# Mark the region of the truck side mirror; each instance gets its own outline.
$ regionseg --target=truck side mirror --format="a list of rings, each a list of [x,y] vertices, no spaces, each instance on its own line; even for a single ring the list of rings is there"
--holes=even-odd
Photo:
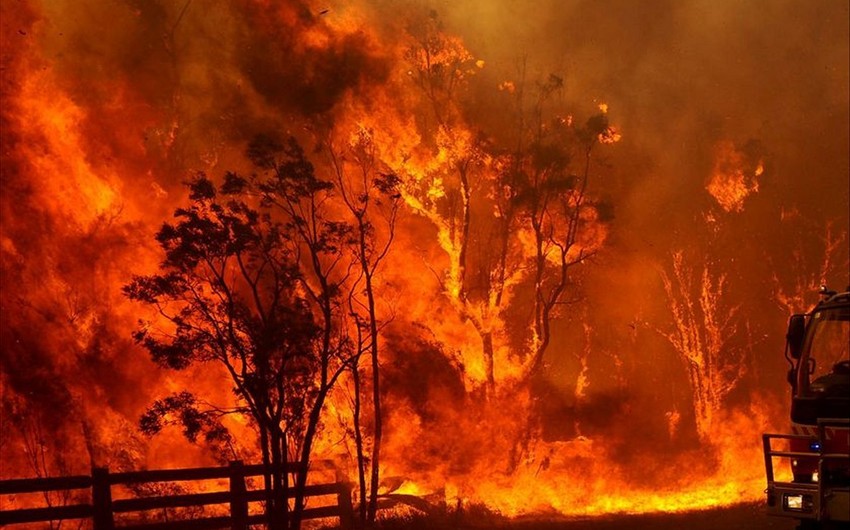
[[[799,314],[797,315],[792,315],[790,318],[786,337],[791,357],[794,359],[800,359],[802,352],[804,336],[805,336],[805,315]]]

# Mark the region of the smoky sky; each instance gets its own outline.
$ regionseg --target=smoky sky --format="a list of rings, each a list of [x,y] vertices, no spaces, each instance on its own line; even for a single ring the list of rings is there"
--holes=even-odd
[[[819,280],[841,288],[849,283],[847,233],[850,228],[850,27],[847,3],[826,0],[814,2],[786,0],[758,2],[704,1],[536,1],[505,0],[482,2],[434,2],[448,29],[461,35],[472,53],[487,62],[484,75],[492,84],[518,77],[523,64],[531,80],[555,73],[564,78],[564,109],[580,114],[603,102],[609,105],[611,122],[622,128],[623,142],[602,157],[612,170],[596,183],[596,192],[612,199],[615,217],[608,243],[582,284],[590,312],[564,319],[551,358],[553,383],[569,392],[577,369],[575,352],[581,340],[577,322],[588,321],[600,332],[594,342],[597,375],[612,372],[611,356],[627,356],[638,374],[633,383],[638,386],[674,380],[680,368],[660,335],[671,315],[658,278],[676,249],[691,252],[694,269],[708,268],[727,277],[727,294],[745,302],[743,310],[755,335],[748,388],[761,387],[783,392],[782,329],[786,315],[776,304],[777,283],[791,284],[794,277],[818,276],[825,252],[825,227],[840,241],[832,257],[832,267]],[[727,142],[764,165],[758,192],[745,199],[743,212],[724,212],[706,191],[718,143]],[[656,399],[662,409],[684,391],[672,384]],[[813,292],[805,293],[810,304],[817,299]]]
[[[831,1],[702,2],[698,1],[548,1],[532,2],[506,1],[446,3],[439,5],[447,11],[448,27],[465,36],[468,46],[503,77],[515,76],[516,62],[523,57],[541,74],[556,72],[564,76],[566,98],[577,105],[602,100],[610,105],[613,120],[621,125],[628,141],[647,157],[654,170],[654,189],[701,187],[700,172],[705,172],[708,146],[721,137],[741,142],[758,137],[784,163],[783,174],[773,176],[795,191],[833,191],[832,203],[822,208],[846,218],[848,170],[848,5]]]

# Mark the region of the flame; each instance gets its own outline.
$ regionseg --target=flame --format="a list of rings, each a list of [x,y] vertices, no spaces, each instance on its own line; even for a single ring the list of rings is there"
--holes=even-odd
[[[517,472],[506,476],[491,469],[479,469],[473,474],[475,482],[451,480],[447,483],[405,482],[406,491],[423,496],[429,492],[442,491],[448,505],[482,503],[506,516],[556,513],[569,516],[592,516],[616,513],[683,512],[761,500],[763,487],[763,461],[760,445],[741,433],[757,432],[766,426],[775,412],[772,405],[756,402],[750,410],[734,412],[723,417],[721,425],[712,433],[712,440],[701,450],[673,456],[660,448],[633,465],[645,471],[637,476],[615,465],[609,454],[612,449],[605,441],[581,437],[572,441],[549,443],[535,449],[536,457],[525,462]],[[787,469],[777,466],[778,473],[787,473]]]
[[[647,132],[608,124],[622,108],[619,100],[595,105],[606,124],[581,139],[584,106],[595,97],[568,83],[562,98],[531,100],[545,86],[469,49],[463,38],[412,8],[392,20],[368,6],[342,2],[320,11],[298,1],[239,5],[155,2],[102,8],[117,22],[98,44],[85,20],[64,16],[74,5],[31,2],[31,14],[14,14],[25,36],[4,26],[4,45],[17,34],[29,43],[13,45],[3,68],[4,190],[0,246],[4,272],[2,396],[4,408],[14,412],[14,442],[4,446],[0,478],[31,475],[30,456],[39,442],[54,449],[44,474],[83,473],[92,463],[119,469],[193,466],[233,458],[256,459],[254,426],[242,416],[227,419],[234,447],[191,446],[174,429],[149,440],[136,431],[139,416],[154,399],[190,386],[220,409],[238,404],[224,371],[204,365],[179,374],[158,369],[128,338],[138,319],[157,320],[119,294],[131,275],[156,271],[160,259],[152,235],[186,199],[180,183],[196,172],[252,171],[242,152],[253,135],[271,130],[298,136],[323,176],[330,170],[322,157],[327,144],[374,149],[374,173],[398,175],[403,208],[392,249],[375,280],[380,299],[386,432],[381,465],[384,492],[435,499],[452,506],[480,504],[506,515],[678,512],[759,500],[764,489],[760,431],[782,429],[786,414],[780,343],[782,315],[767,315],[747,284],[773,279],[774,291],[757,298],[790,313],[810,306],[809,287],[841,274],[848,239],[838,223],[828,225],[816,252],[793,254],[760,247],[757,261],[685,225],[677,247],[653,232],[670,232],[659,207],[646,216],[667,175],[638,183],[644,157],[664,172],[668,139],[649,156],[634,156]],[[515,191],[508,177],[533,156],[511,158],[535,136],[564,130],[566,182],[586,169],[591,184],[568,195],[563,206],[576,212],[577,236],[564,251],[573,267],[562,299],[552,306],[553,332],[540,375],[529,376],[529,360],[545,339],[531,324],[539,240],[526,213],[508,212]],[[716,222],[727,212],[741,219],[775,166],[761,151],[724,140],[702,147],[712,159],[704,188],[720,208],[700,213],[722,237],[740,238],[746,229]],[[357,481],[352,436],[352,380],[343,378],[328,403],[315,457],[336,459]],[[555,270],[562,261],[553,242],[565,218],[546,226],[542,266]],[[801,226],[810,209],[782,203],[774,213],[781,227]],[[504,271],[493,257],[498,223],[509,221]],[[785,274],[765,274],[762,265],[766,253]],[[583,167],[586,144],[599,152]],[[680,209],[690,213],[699,201],[689,200]],[[821,223],[799,236],[823,232]],[[533,118],[510,122],[523,111]],[[464,236],[464,213],[472,219]]]
[[[81,226],[88,226],[99,217],[112,211],[118,206],[118,195],[114,188],[117,182],[116,176],[102,173],[101,168],[95,168],[88,162],[79,130],[84,111],[63,94],[50,91],[55,82],[51,71],[46,71],[30,77],[22,86],[20,121],[17,125],[20,129],[33,132],[27,143],[33,146],[33,151],[21,153],[30,163],[36,175],[63,175],[64,179],[43,179],[36,183],[40,188],[40,194],[50,210],[61,211]]]
[[[757,178],[763,174],[764,168],[762,160],[757,162],[755,169],[748,170],[745,154],[729,141],[721,141],[715,148],[715,157],[714,166],[706,188],[711,195],[726,212],[739,212],[743,211],[745,199],[759,191],[759,183]]]

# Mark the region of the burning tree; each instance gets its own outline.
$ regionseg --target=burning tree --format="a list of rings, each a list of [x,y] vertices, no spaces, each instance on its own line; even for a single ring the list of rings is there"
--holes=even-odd
[[[202,174],[190,183],[190,207],[176,210],[177,224],[165,224],[156,236],[165,254],[161,273],[136,278],[124,288],[129,298],[155,306],[161,319],[146,323],[134,336],[161,366],[180,370],[197,363],[216,363],[225,369],[233,383],[238,405],[229,409],[211,406],[186,392],[158,401],[142,418],[141,427],[147,433],[156,433],[167,423],[180,423],[190,441],[203,433],[208,440],[224,440],[229,436],[219,420],[226,413],[248,414],[258,431],[263,463],[280,470],[292,456],[301,463],[292,488],[287,473],[269,472],[265,475],[266,508],[271,528],[299,528],[310,456],[324,401],[347,362],[349,344],[343,327],[338,325],[340,291],[330,276],[341,255],[340,244],[347,227],[327,221],[320,212],[321,197],[331,186],[316,179],[312,169],[294,140],[284,146],[271,142],[256,142],[248,154],[259,167],[273,171],[270,178],[252,183],[231,173],[220,188]],[[252,207],[250,189],[262,198],[260,208]],[[267,209],[274,205],[288,215],[275,216]],[[291,514],[287,499],[295,497]],[[285,160],[274,159],[280,153]]]
[[[492,156],[487,152],[483,135],[476,135],[465,123],[459,98],[466,86],[466,79],[474,74],[477,63],[459,39],[446,36],[435,13],[431,13],[423,23],[410,29],[413,42],[406,52],[406,58],[411,66],[412,77],[423,98],[426,116],[430,115],[434,121],[422,123],[422,131],[431,148],[436,165],[424,175],[417,170],[409,171],[403,190],[407,204],[433,222],[437,226],[441,246],[449,255],[449,266],[439,277],[444,292],[462,319],[470,321],[481,339],[485,388],[490,396],[496,391],[494,334],[501,326],[501,288],[505,283],[495,285],[489,281],[491,265],[499,262],[499,258],[483,260],[489,265],[481,267],[478,273],[469,274],[470,247],[475,237],[473,224],[480,228],[473,218],[473,194],[487,188],[488,168],[493,162]],[[498,248],[502,248],[495,239],[489,239]]]
[[[706,440],[711,433],[715,415],[724,409],[725,399],[741,380],[746,372],[744,358],[746,351],[733,343],[738,331],[737,305],[729,304],[726,298],[727,278],[725,274],[714,274],[706,263],[700,272],[686,262],[682,251],[675,251],[672,256],[671,271],[662,271],[661,277],[673,317],[673,330],[662,333],[674,348],[686,370],[691,389],[697,433],[701,440]]]
[[[330,138],[326,143],[341,200],[352,218],[353,231],[350,246],[356,269],[349,292],[348,306],[357,331],[356,352],[352,362],[352,376],[354,387],[353,419],[360,493],[360,515],[362,523],[374,522],[377,510],[378,490],[380,479],[380,456],[383,428],[381,397],[379,351],[381,324],[379,320],[376,297],[375,274],[392,246],[401,197],[397,190],[400,179],[391,172],[381,172],[376,148],[370,131],[360,128],[352,136],[344,147],[336,147]],[[366,460],[361,422],[361,377],[359,364],[362,356],[368,352],[371,375],[373,418],[374,425],[371,450],[368,506],[366,502]],[[378,223],[384,224],[385,232],[381,233]]]
[[[462,319],[471,323],[481,341],[484,386],[490,397],[496,392],[496,359],[515,357],[515,344],[505,331],[514,289],[528,281],[534,292],[530,335],[517,358],[525,359],[520,367],[503,366],[503,379],[525,383],[539,371],[551,337],[550,325],[572,279],[569,271],[592,255],[604,239],[602,224],[608,207],[587,198],[593,148],[600,143],[615,143],[620,137],[603,112],[590,118],[583,127],[576,126],[571,117],[554,116],[547,106],[561,90],[564,81],[554,74],[538,86],[531,108],[524,107],[524,83],[503,82],[501,89],[514,97],[515,122],[509,124],[507,138],[490,137],[472,127],[466,118],[469,113],[462,100],[465,84],[484,63],[475,60],[459,41],[442,34],[438,18],[433,14],[421,26],[411,30],[414,42],[406,53],[412,77],[422,95],[425,108],[432,111],[433,126],[423,123],[422,134],[432,151],[434,163],[424,171],[406,168],[404,195],[407,204],[433,222],[439,231],[439,241],[450,261],[440,276],[443,290]]]
[[[795,226],[786,228],[787,238],[792,245],[785,262],[792,268],[790,277],[781,279],[777,270],[773,271],[774,297],[777,304],[789,315],[806,310],[814,305],[816,294],[821,286],[827,284],[828,279],[840,275],[840,271],[850,268],[846,252],[847,232],[834,229],[833,223],[828,223],[821,237],[806,237],[798,225],[802,224],[804,229],[809,229],[808,223],[803,223],[791,216]],[[840,258],[843,245],[845,250],[844,259]]]
[[[531,256],[534,291],[532,336],[529,354],[523,367],[522,376],[525,380],[539,372],[551,338],[551,322],[559,305],[564,303],[566,292],[572,280],[571,270],[594,254],[605,238],[602,224],[610,213],[607,203],[590,201],[587,196],[594,147],[600,143],[609,144],[619,141],[620,134],[609,125],[606,106],[601,106],[602,113],[592,116],[582,128],[574,126],[571,118],[555,117],[548,123],[544,119],[544,104],[564,83],[559,77],[553,75],[539,87],[539,97],[533,110],[530,131],[523,131],[520,124],[520,138],[516,152],[511,156],[510,177],[503,180],[507,195],[512,197],[525,230],[532,235],[533,245]],[[574,173],[577,158],[580,170]]]

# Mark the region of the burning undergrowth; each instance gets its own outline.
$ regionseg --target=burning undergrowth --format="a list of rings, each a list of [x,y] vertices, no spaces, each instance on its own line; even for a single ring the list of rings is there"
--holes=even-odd
[[[164,267],[154,233],[197,202],[200,171],[216,193],[201,198],[222,207],[241,201],[247,225],[296,240],[306,217],[281,206],[311,203],[325,240],[300,239],[301,258],[316,243],[314,269],[327,270],[328,325],[339,348],[326,358],[337,384],[329,385],[311,456],[340,460],[363,498],[407,495],[449,505],[482,505],[510,516],[533,512],[588,513],[693,509],[756,497],[762,492],[758,432],[783,421],[782,323],[788,313],[805,309],[818,282],[847,282],[847,32],[819,15],[839,5],[783,16],[780,1],[765,8],[766,28],[747,28],[746,8],[718,7],[706,25],[741,24],[724,39],[706,32],[698,5],[680,4],[659,18],[671,31],[647,36],[631,27],[637,7],[621,4],[612,19],[588,5],[541,2],[540,19],[504,3],[475,3],[441,12],[415,5],[373,5],[255,2],[130,2],[4,3],[2,27],[2,362],[3,414],[2,477],[80,473],[95,464],[122,469],[189,465],[235,458],[257,459],[258,420],[237,416],[222,420],[229,443],[187,444],[175,428],[147,438],[135,428],[150,404],[187,389],[221,410],[241,405],[243,398],[222,366],[200,363],[177,373],[157,366],[131,336],[161,324],[154,310],[125,297],[121,288]],[[801,18],[825,37],[812,44],[799,28],[788,37],[801,45],[794,75],[773,61],[773,29]],[[574,32],[554,38],[546,17],[555,12]],[[718,67],[711,57],[741,50],[743,65]],[[322,283],[313,277],[286,291],[295,300]],[[773,87],[768,98],[748,73],[755,70]],[[669,74],[674,62],[685,74]]]

